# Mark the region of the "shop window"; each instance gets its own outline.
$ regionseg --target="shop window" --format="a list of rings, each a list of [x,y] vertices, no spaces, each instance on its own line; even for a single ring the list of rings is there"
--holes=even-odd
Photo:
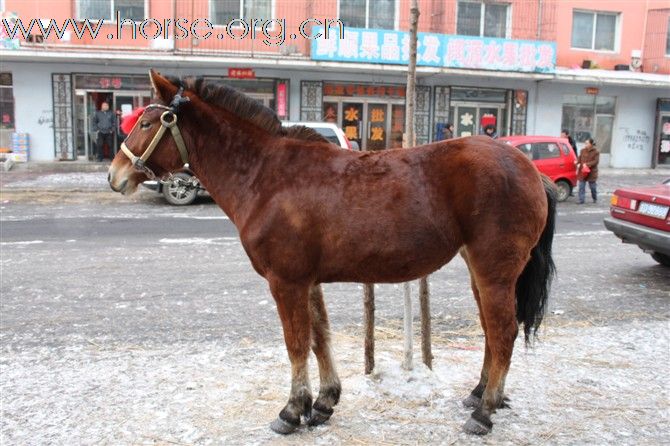
[[[12,83],[12,73],[0,73],[0,129],[7,130],[12,130],[15,128],[14,113],[14,101]]]
[[[272,0],[210,0],[211,15],[214,24],[221,25],[225,25],[236,19],[253,20],[251,19],[268,20],[272,18]],[[260,23],[258,27],[262,26]]]
[[[589,138],[594,139],[601,153],[610,153],[612,132],[615,112],[616,98],[596,95],[564,95],[561,128],[568,129],[573,136],[579,149],[583,148],[585,140]]]
[[[618,14],[587,11],[577,11],[573,11],[572,36],[572,48],[587,49],[599,51],[614,51],[617,45]]]
[[[122,19],[130,19],[136,21],[141,21],[146,18],[145,5],[145,0],[78,0],[78,15],[79,19],[90,19],[95,20],[99,19],[110,20],[115,20],[117,11]]]
[[[457,28],[457,34],[464,35],[504,38],[509,38],[509,33],[511,16],[509,13],[509,5],[502,3],[484,3],[468,1],[458,1]]]
[[[339,0],[339,17],[345,27],[362,28],[395,29],[396,5],[396,0]]]

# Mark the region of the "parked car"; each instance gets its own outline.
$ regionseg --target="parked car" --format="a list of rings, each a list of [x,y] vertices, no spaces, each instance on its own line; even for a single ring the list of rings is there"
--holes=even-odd
[[[303,122],[283,121],[282,125],[286,127],[301,125],[312,128],[332,143],[339,146],[344,149],[354,150],[354,148],[351,143],[346,137],[343,131],[333,123],[317,122]]]
[[[576,156],[567,139],[566,138],[547,136],[510,136],[498,138],[500,141],[508,143],[518,148],[535,164],[539,171],[551,178],[558,188],[558,201],[565,201],[571,195],[572,189],[576,186],[577,180],[576,170],[577,160]]]
[[[651,254],[652,258],[661,264],[670,267],[670,179],[667,179],[663,184],[655,186],[617,189],[611,199],[610,216],[604,219],[604,225],[625,243],[632,243],[638,245],[642,250]]]
[[[206,191],[199,181],[191,171],[184,171],[174,175],[172,181],[165,183],[153,180],[143,182],[143,186],[163,194],[165,198],[170,204],[177,205],[189,205],[194,201],[199,194],[206,194]],[[312,122],[295,122],[285,121],[281,124],[286,127],[297,125],[303,125],[312,128],[331,142],[344,149],[351,150],[353,149],[352,145],[345,135],[343,131],[334,124],[330,123]]]

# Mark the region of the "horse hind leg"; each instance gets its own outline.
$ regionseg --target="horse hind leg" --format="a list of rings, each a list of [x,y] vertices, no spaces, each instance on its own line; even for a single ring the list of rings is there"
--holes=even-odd
[[[515,315],[515,305],[514,284],[502,285],[497,284],[489,286],[479,286],[481,301],[482,314],[486,322],[486,335],[490,358],[486,383],[481,398],[481,404],[474,411],[464,427],[467,433],[483,435],[489,433],[492,428],[491,416],[497,408],[506,406],[504,394],[504,383],[510,365],[514,342],[518,333],[518,327]]]
[[[285,342],[292,368],[292,381],[290,394],[288,402],[270,426],[273,431],[282,434],[289,434],[293,432],[299,427],[302,415],[307,419],[311,418],[312,395],[310,387],[308,371],[308,360],[311,338],[311,332],[309,302],[309,286],[291,284],[276,280],[270,280],[271,291],[276,302],[283,329]]]
[[[475,409],[480,407],[485,388],[488,382],[488,377],[491,360],[491,353],[489,347],[488,337],[486,327],[486,321],[482,313],[481,300],[479,290],[476,284],[475,276],[469,264],[466,250],[462,249],[461,254],[467,265],[471,276],[471,286],[478,308],[480,321],[485,337],[485,347],[484,358],[479,382],[467,397],[463,401],[464,407]],[[509,399],[504,395],[499,408],[509,408]]]
[[[312,410],[312,415],[307,424],[313,426],[319,425],[327,421],[333,415],[333,408],[339,401],[341,390],[341,384],[335,368],[331,348],[330,330],[328,317],[323,298],[321,285],[314,285],[310,290],[309,299],[313,341],[312,349],[317,359],[320,377],[320,384],[319,393]]]

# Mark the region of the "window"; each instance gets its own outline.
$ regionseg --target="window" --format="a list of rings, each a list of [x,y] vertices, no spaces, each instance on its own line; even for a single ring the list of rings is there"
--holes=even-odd
[[[572,48],[589,49],[599,51],[614,51],[617,45],[618,14],[612,13],[593,12],[583,11],[573,11],[572,36]]]
[[[601,153],[610,153],[613,127],[616,104],[616,98],[612,97],[596,95],[565,95],[563,99],[561,128],[568,130],[575,140],[580,151],[588,137],[594,139]]]
[[[527,157],[532,160],[539,160],[556,158],[560,157],[560,153],[558,145],[554,143],[527,143],[519,146],[518,147],[522,152]]]
[[[121,19],[130,19],[136,21],[141,21],[146,18],[145,9],[145,0],[78,0],[78,19],[91,19],[96,20],[100,19],[109,20],[116,20],[117,10]]]
[[[396,5],[396,0],[339,0],[339,17],[345,27],[362,28],[395,29]]]
[[[272,0],[211,0],[210,6],[211,8],[211,17],[214,24],[221,25],[225,25],[236,19],[245,19],[247,22],[253,19],[266,20],[272,19]],[[263,26],[259,22],[258,26]]]
[[[666,55],[670,56],[670,19],[669,17],[668,21],[666,33]]]
[[[12,73],[2,72],[0,75],[0,129],[6,129],[13,130],[15,126],[14,121],[14,100],[12,86]]]
[[[509,21],[511,17],[509,13],[509,5],[502,3],[483,3],[468,1],[458,1],[457,34],[464,35],[490,37],[507,38],[509,34]]]

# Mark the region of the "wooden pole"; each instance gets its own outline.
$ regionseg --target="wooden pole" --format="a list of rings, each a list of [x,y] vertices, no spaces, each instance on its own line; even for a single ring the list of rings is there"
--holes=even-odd
[[[375,310],[374,295],[374,284],[364,284],[364,319],[365,339],[364,344],[365,366],[365,374],[370,374],[374,368],[374,315]]]
[[[428,277],[425,276],[420,279],[419,286],[419,294],[421,318],[421,337],[422,341],[421,345],[423,362],[428,368],[432,370],[432,360],[433,358],[431,344],[431,330],[430,307],[429,303],[430,297],[428,282]]]
[[[405,131],[406,137],[404,140],[406,148],[415,146],[415,129],[414,118],[416,95],[416,68],[418,20],[420,13],[418,5],[418,0],[412,0],[410,11],[410,37],[409,60],[407,80],[406,101],[406,111]],[[412,358],[413,354],[412,335],[412,324],[413,318],[411,304],[411,289],[410,284],[408,281],[404,286],[404,356],[403,367],[407,370],[413,369]]]

